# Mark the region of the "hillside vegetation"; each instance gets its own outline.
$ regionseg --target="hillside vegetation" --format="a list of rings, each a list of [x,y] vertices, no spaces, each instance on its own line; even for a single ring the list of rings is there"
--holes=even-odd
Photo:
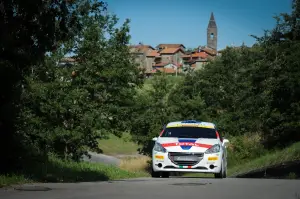
[[[300,140],[300,79],[300,26],[299,22],[300,12],[300,2],[294,0],[292,13],[282,14],[276,18],[277,23],[273,30],[268,31],[261,37],[256,37],[257,43],[251,47],[241,46],[237,48],[229,47],[222,51],[222,55],[213,60],[201,70],[189,73],[184,76],[170,77],[165,74],[159,74],[150,79],[146,79],[135,63],[128,48],[130,37],[129,19],[118,27],[118,17],[106,13],[107,5],[98,1],[55,1],[51,7],[43,0],[32,0],[29,5],[39,5],[39,9],[34,9],[20,1],[13,2],[4,12],[16,13],[0,19],[2,34],[0,45],[0,100],[0,141],[1,161],[6,164],[0,164],[1,183],[12,182],[24,179],[39,181],[44,181],[44,177],[54,175],[57,180],[94,180],[86,176],[85,170],[92,171],[94,176],[110,176],[101,180],[141,175],[113,167],[85,163],[81,163],[81,157],[89,150],[98,150],[102,147],[107,153],[112,150],[103,148],[105,142],[109,142],[115,137],[120,138],[129,131],[135,145],[142,154],[150,155],[153,144],[151,138],[156,136],[167,122],[175,120],[195,119],[215,122],[222,133],[231,140],[229,162],[231,168],[239,164],[267,157],[270,151],[281,150]],[[65,54],[71,52],[76,55],[77,64],[63,67],[56,65]],[[59,169],[51,170],[48,164],[54,161],[60,164]],[[132,147],[116,149],[115,153],[130,152]],[[42,169],[28,170],[33,165],[43,165]],[[17,23],[14,27],[10,26],[12,22]],[[112,139],[104,141],[108,136]],[[129,170],[124,164],[122,168]]]
[[[138,153],[138,150],[139,146],[131,140],[131,136],[130,133],[123,133],[122,137],[118,137],[112,134],[109,134],[107,138],[108,139],[100,139],[98,142],[99,149],[101,150],[101,153],[108,155],[113,155],[111,156],[118,155],[134,155]]]

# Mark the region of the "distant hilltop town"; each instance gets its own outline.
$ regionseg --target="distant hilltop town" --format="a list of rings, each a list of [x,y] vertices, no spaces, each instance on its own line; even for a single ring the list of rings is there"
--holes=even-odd
[[[219,55],[217,48],[218,40],[218,31],[213,12],[211,14],[207,29],[207,42],[206,46],[200,46],[197,48],[189,50],[182,44],[158,44],[155,48],[149,45],[142,44],[134,45],[129,46],[130,50],[130,53],[134,55],[136,63],[137,63],[139,68],[144,70],[146,75],[150,76],[158,72],[158,71],[167,73],[171,75],[176,74],[184,73],[185,69],[190,68],[188,69],[196,70],[200,69],[212,59]],[[71,65],[76,64],[76,59],[69,57],[64,57],[58,64],[62,66]]]
[[[217,48],[217,44],[218,34],[217,27],[213,13],[211,14],[207,29],[207,46],[199,46],[198,48],[191,50],[187,50],[183,44],[160,44],[154,48],[152,46],[148,45],[141,44],[133,46],[130,46],[130,52],[135,55],[135,61],[139,64],[139,68],[144,69],[147,76],[151,75],[158,72],[158,71],[168,73],[168,74],[183,73],[185,68],[189,68],[193,70],[201,69],[203,65],[207,64],[210,59],[214,59],[218,54]]]

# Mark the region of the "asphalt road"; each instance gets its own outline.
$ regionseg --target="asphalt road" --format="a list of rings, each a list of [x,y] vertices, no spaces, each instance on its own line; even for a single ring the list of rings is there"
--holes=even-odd
[[[183,199],[193,198],[214,199],[297,199],[296,194],[300,194],[300,180],[283,180],[261,179],[241,179],[233,178],[221,179],[195,178],[184,178],[178,177],[176,178],[163,179],[161,178],[157,179],[145,178],[125,180],[105,182],[64,184],[36,184],[35,186],[52,189],[47,191],[39,191],[29,190],[32,188],[29,185],[23,186],[23,191],[11,189],[5,190],[0,188],[0,199],[31,199],[35,198],[42,199],[99,199],[103,198],[112,199]]]
[[[100,154],[93,152],[88,152],[91,157],[92,158],[90,158],[86,156],[83,157],[83,160],[89,162],[99,163],[115,165],[115,166],[119,166],[121,161],[121,160],[112,156],[104,155],[105,154]]]

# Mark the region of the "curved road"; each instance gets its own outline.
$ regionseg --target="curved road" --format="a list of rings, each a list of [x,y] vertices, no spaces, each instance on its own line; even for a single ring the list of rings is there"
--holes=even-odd
[[[30,199],[34,198],[43,199],[99,199],[103,198],[112,199],[181,199],[195,198],[212,199],[299,199],[296,197],[297,191],[300,199],[300,180],[285,180],[263,179],[242,179],[234,178],[220,179],[198,178],[189,178],[173,177],[175,178],[164,179],[160,178],[158,179],[144,178],[124,180],[104,182],[84,183],[68,183],[64,184],[60,183],[54,184],[36,184],[36,186],[46,187],[51,190],[45,191],[38,191],[30,190],[32,185],[22,185],[23,191],[11,189],[8,190],[0,189],[0,199]]]
[[[100,154],[93,152],[88,152],[91,157],[90,158],[86,156],[83,156],[83,161],[98,163],[108,164],[118,166],[120,165],[121,160],[115,157],[102,154]]]

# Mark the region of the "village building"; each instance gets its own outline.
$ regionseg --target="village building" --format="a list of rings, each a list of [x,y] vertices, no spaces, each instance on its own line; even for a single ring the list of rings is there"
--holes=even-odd
[[[160,44],[153,48],[152,46],[140,44],[135,46],[130,46],[132,52],[135,56],[136,61],[141,69],[144,69],[146,75],[151,75],[159,71],[164,72],[170,74],[178,74],[183,73],[185,69],[189,68],[193,70],[198,70],[202,68],[210,60],[214,59],[218,54],[217,48],[218,36],[218,32],[216,22],[213,13],[211,14],[207,29],[207,45],[203,47],[200,46],[191,52],[186,52],[186,47],[182,44]]]

